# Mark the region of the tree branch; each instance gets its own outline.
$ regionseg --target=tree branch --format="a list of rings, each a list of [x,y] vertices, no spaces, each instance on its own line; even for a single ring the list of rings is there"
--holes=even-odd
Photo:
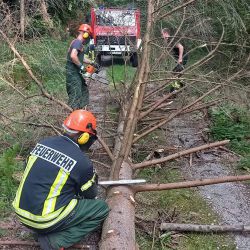
[[[240,176],[227,176],[215,178],[207,179],[194,180],[190,181],[172,183],[162,184],[152,184],[138,185],[133,187],[133,189],[135,193],[139,192],[152,191],[171,190],[173,189],[188,188],[201,186],[210,185],[224,183],[230,182],[234,182],[250,180],[250,175],[242,175]]]
[[[206,149],[210,148],[215,147],[221,146],[229,143],[231,141],[227,140],[222,140],[224,141],[218,141],[213,143],[209,143],[201,146],[196,147],[181,151],[177,153],[170,155],[166,157],[163,157],[159,159],[155,159],[150,161],[143,162],[136,164],[133,165],[133,169],[143,168],[147,167],[161,163],[178,158],[185,155],[189,154]]]
[[[183,8],[188,5],[195,1],[196,0],[191,0],[181,5],[176,7],[177,8],[174,8],[170,11],[163,15],[159,17],[159,20],[162,19],[167,16],[170,15],[180,9]]]
[[[35,247],[37,246],[38,248],[39,244],[39,243],[31,241],[18,241],[15,240],[11,241],[0,241],[0,245],[3,246],[31,246]],[[69,248],[70,249],[90,249],[91,247],[91,245],[84,245],[80,244],[76,244]]]
[[[160,229],[163,231],[172,231],[191,232],[195,232],[210,233],[229,232],[250,232],[250,226],[244,225],[238,224],[240,225],[205,225],[189,224],[169,223],[161,223]]]
[[[114,161],[114,157],[111,151],[108,146],[102,139],[99,135],[98,138],[98,140],[105,150],[109,156],[112,161]]]
[[[187,105],[176,112],[171,114],[167,119],[164,119],[154,126],[149,129],[143,133],[139,135],[137,135],[134,139],[134,143],[143,137],[147,135],[156,129],[162,126],[171,120],[175,117],[182,113],[184,111],[193,106],[198,102],[204,98],[212,92],[216,90],[222,86],[220,85],[219,85],[214,88],[210,90],[200,97],[190,104]],[[182,89],[178,90],[179,91]]]

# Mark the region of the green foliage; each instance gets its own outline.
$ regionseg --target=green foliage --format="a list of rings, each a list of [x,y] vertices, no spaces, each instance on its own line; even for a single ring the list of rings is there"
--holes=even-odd
[[[10,212],[10,206],[12,201],[13,201],[18,184],[18,181],[13,178],[13,174],[18,170],[21,170],[23,164],[15,159],[18,154],[20,150],[20,149],[19,145],[16,145],[11,148],[7,149],[0,157],[0,187],[1,191],[0,198],[0,211],[1,217],[3,217]]]
[[[207,4],[207,8],[206,12],[208,13],[210,12],[211,17],[213,17],[215,24],[219,24],[218,20],[220,19],[224,25],[225,29],[225,39],[229,42],[233,42],[247,39],[247,24],[250,20],[249,12],[250,8],[249,4],[244,0],[230,0],[222,1],[216,0],[216,4],[211,2]],[[214,29],[220,32],[221,25],[214,25]]]
[[[36,73],[43,82],[45,87],[49,92],[53,94],[60,93],[66,93],[65,86],[65,71],[66,55],[69,43],[69,41],[60,41],[46,37],[42,38],[44,39],[35,40],[29,43],[19,44],[17,48],[20,52],[26,56],[28,62],[32,69],[32,71]],[[17,64],[14,68],[14,76],[16,81],[26,79],[31,79],[27,75],[26,71],[21,64]],[[37,88],[32,83],[30,87],[29,85],[30,90]]]
[[[232,106],[226,106],[228,107],[223,107],[211,110],[211,116],[212,120],[211,131],[212,136],[217,140],[230,139],[230,148],[245,157],[241,159],[240,164],[241,167],[247,170],[250,170],[250,114],[247,110]]]
[[[68,23],[67,22],[77,18],[78,17],[83,17],[89,14],[90,10],[90,1],[82,0],[51,0],[49,1],[48,2],[48,11],[50,15],[59,20],[64,24]],[[85,21],[84,19],[81,21]]]
[[[26,39],[29,38],[33,38],[35,36],[49,35],[49,31],[47,23],[42,19],[40,15],[38,16],[33,16],[35,17],[31,18],[30,23],[32,25],[28,25],[25,29],[25,35]]]

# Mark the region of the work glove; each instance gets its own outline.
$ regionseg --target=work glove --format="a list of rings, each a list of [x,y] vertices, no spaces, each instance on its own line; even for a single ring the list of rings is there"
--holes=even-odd
[[[81,64],[79,68],[80,68],[80,74],[82,74],[86,73],[86,71],[84,65]]]

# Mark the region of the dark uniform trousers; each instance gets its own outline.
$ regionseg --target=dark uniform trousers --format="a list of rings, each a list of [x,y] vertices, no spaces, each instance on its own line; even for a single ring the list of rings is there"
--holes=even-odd
[[[82,109],[85,106],[89,104],[89,91],[85,81],[83,77],[77,72],[73,70],[72,71],[68,70],[70,71],[66,73],[66,88],[68,95],[69,99],[68,103],[70,107],[74,110],[78,109]]]
[[[65,221],[65,223],[59,227],[54,229],[53,231],[47,234],[50,243],[53,248],[58,249],[61,247],[68,247],[78,242],[85,236],[89,233],[96,229],[105,219],[109,213],[109,209],[107,205],[104,201],[96,199],[83,199],[78,201],[78,204]]]

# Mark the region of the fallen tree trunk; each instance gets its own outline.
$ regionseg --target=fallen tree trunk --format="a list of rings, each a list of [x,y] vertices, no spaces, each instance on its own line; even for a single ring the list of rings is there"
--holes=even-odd
[[[100,249],[107,250],[115,250],[126,249],[133,250],[137,249],[136,245],[135,236],[135,204],[134,195],[132,187],[123,185],[125,186],[112,186],[109,188],[106,201],[111,209],[108,217],[105,221],[103,225],[102,235],[102,239],[100,243]],[[121,169],[119,179],[132,179],[132,170],[129,164],[124,162]]]
[[[172,231],[191,232],[195,232],[210,233],[229,232],[250,232],[250,226],[242,225],[206,225],[188,224],[168,223],[161,223],[160,229],[163,231]]]

